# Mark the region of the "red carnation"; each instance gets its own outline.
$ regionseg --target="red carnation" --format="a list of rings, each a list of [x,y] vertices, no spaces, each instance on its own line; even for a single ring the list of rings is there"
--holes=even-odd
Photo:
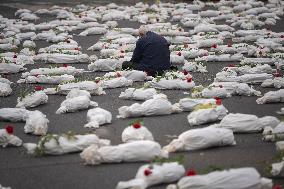
[[[9,125],[7,125],[6,128],[6,132],[9,134],[13,134],[14,129],[13,126]]]
[[[38,74],[33,75],[36,77],[37,77],[40,75]]]
[[[181,56],[181,52],[178,52],[177,55],[180,56]]]
[[[232,44],[230,43],[229,42],[227,46],[229,47],[232,47]]]
[[[180,28],[177,30],[182,31],[182,29]]]
[[[279,36],[282,38],[284,38],[284,35]]]
[[[70,43],[70,40],[65,41],[68,43]]]
[[[274,185],[273,189],[282,189],[282,186],[277,184],[278,185]]]
[[[119,46],[122,46],[122,44],[119,44]]]
[[[229,64],[228,67],[235,67],[235,65],[233,64]]]
[[[122,75],[121,74],[117,72],[116,75],[116,77],[121,77]]]
[[[187,78],[187,82],[192,82],[192,78]]]
[[[77,47],[75,48],[73,49],[79,51],[79,47]]]
[[[42,86],[35,86],[34,90],[35,88],[35,91],[40,91],[44,89]]]
[[[68,67],[68,64],[64,63],[63,66],[64,67]]]
[[[83,16],[79,15],[79,19],[80,18]]]
[[[17,57],[16,53],[13,57],[13,58],[17,58]]]
[[[221,85],[218,86],[221,88],[223,88],[223,86]]]
[[[188,46],[188,44],[184,43],[184,48],[187,48]]]
[[[273,73],[274,77],[280,77],[282,75],[278,72],[274,72],[276,73]]]
[[[214,44],[210,47],[214,48],[217,48],[217,44]]]
[[[132,125],[135,129],[137,129],[141,128],[141,126],[140,122],[137,122]]]
[[[124,53],[124,50],[119,51],[122,53]]]
[[[148,169],[145,169],[144,171],[144,175],[147,176],[148,176],[152,174],[152,171]]]
[[[196,171],[192,169],[191,169],[187,171],[186,176],[195,176],[196,175]]]
[[[156,18],[157,22],[159,22],[159,18]]]
[[[222,103],[221,99],[217,97],[213,98],[216,100],[216,105],[221,105]]]
[[[183,74],[186,75],[189,73],[185,70],[183,70]]]
[[[94,81],[96,82],[95,83],[97,84],[101,81],[98,79]]]

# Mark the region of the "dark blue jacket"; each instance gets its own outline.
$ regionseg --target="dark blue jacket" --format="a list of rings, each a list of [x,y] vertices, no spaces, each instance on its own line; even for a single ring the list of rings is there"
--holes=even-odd
[[[135,64],[134,68],[138,70],[145,71],[158,71],[169,70],[170,68],[170,53],[168,43],[165,38],[153,32],[149,31],[148,31],[145,36],[141,37],[136,43],[136,47],[133,53],[133,55],[131,61]]]

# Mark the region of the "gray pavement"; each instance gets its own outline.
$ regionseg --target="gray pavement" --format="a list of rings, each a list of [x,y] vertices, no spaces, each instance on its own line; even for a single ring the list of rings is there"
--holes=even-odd
[[[96,166],[85,166],[77,153],[59,156],[55,156],[35,157],[27,155],[23,147],[17,148],[9,147],[11,148],[0,149],[0,183],[4,186],[10,186],[14,189],[61,189],[65,188],[72,189],[113,189],[119,181],[128,180],[134,177],[138,168],[145,163],[136,163],[104,164]],[[267,171],[269,163],[273,162],[276,152],[274,143],[262,142],[262,134],[235,134],[237,145],[232,147],[212,148],[198,151],[181,153],[173,153],[170,157],[176,157],[181,154],[185,157],[184,165],[187,169],[193,168],[199,173],[205,173],[212,166],[223,168],[242,167],[251,166],[256,168],[260,172],[262,176],[271,177]],[[92,100],[98,102],[99,106],[111,112],[113,116],[113,120],[111,124],[103,126],[95,131],[84,128],[83,125],[87,122],[86,118],[87,110],[60,115],[54,114],[60,104],[65,98],[65,96],[50,96],[47,104],[39,106],[31,110],[37,109],[46,114],[49,121],[49,133],[63,133],[71,130],[77,133],[95,132],[101,138],[111,139],[112,144],[121,144],[121,132],[133,119],[117,119],[118,112],[118,108],[124,105],[131,105],[134,101],[118,99],[120,92],[125,90],[125,88],[106,90],[107,94],[102,96],[92,96]],[[181,113],[172,115],[149,117],[144,118],[145,126],[153,133],[155,140],[163,146],[167,144],[172,138],[189,129],[190,129],[186,118],[189,113]],[[281,108],[284,104],[273,104],[257,105],[255,101],[257,97],[243,97],[235,96],[222,101],[230,112],[237,113],[247,113],[259,116],[271,115],[280,118],[275,112]],[[194,81],[198,84],[207,85],[212,82],[215,75],[221,68],[232,63],[206,63],[209,74],[193,73]],[[17,97],[23,87],[32,91],[35,85],[29,84],[13,84],[13,95],[4,98],[0,98],[0,108],[5,107],[15,107]],[[95,53],[85,50],[97,41],[99,37],[95,36],[90,36],[84,37],[74,36],[74,39],[83,47],[83,51],[90,55]],[[23,131],[24,123],[13,123],[15,130],[15,134],[21,138],[25,142],[37,142],[39,137],[31,135],[26,135]],[[178,102],[180,98],[188,97],[181,90],[165,90],[164,92],[172,103]],[[7,17],[12,18],[16,9],[9,7],[0,5],[0,14]],[[123,21],[119,22],[119,27],[131,27],[138,28],[139,24],[132,22]],[[283,18],[274,26],[270,28],[274,31],[283,31],[283,26],[284,19]],[[20,3],[25,5],[32,4],[33,1],[15,1],[1,0],[7,4]],[[36,64],[27,66],[27,69],[50,66],[41,62]],[[94,78],[105,73],[89,73],[79,77],[87,77]],[[9,79],[15,82],[19,79],[21,74],[9,75]],[[37,42],[37,49],[51,44],[44,42]],[[284,184],[283,178],[273,178],[275,183]],[[87,69],[87,65],[83,64],[76,64],[75,67]],[[258,86],[254,86],[263,93],[269,91]],[[165,188],[166,185],[155,186],[150,188],[156,189]],[[0,122],[0,128],[4,128],[8,122]],[[59,1],[46,2],[52,4],[60,4]],[[45,0],[36,2],[44,5]],[[139,82],[134,85],[139,86],[144,83]],[[69,3],[81,3],[75,0]]]

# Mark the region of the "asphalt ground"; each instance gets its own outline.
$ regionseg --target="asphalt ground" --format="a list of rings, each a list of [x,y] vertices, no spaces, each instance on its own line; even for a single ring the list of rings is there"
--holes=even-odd
[[[65,188],[74,189],[110,189],[114,188],[119,181],[133,179],[138,168],[145,163],[135,163],[103,164],[96,166],[85,166],[77,153],[58,156],[53,156],[35,157],[28,155],[23,147],[8,147],[10,148],[0,149],[0,184],[4,186],[10,186],[14,189],[61,189]],[[212,167],[224,169],[231,168],[248,167],[254,167],[259,171],[262,176],[268,177],[273,179],[274,183],[284,184],[283,177],[272,178],[268,171],[268,167],[270,163],[275,162],[276,151],[274,143],[263,142],[261,133],[257,134],[235,134],[235,139],[238,145],[227,147],[213,148],[191,152],[173,153],[169,156],[172,158],[182,155],[184,158],[183,164],[186,169],[192,168],[201,174],[209,171]],[[47,104],[32,108],[29,110],[40,110],[45,114],[49,120],[49,133],[64,133],[71,130],[79,134],[90,132],[94,132],[101,138],[110,139],[113,145],[122,143],[121,138],[121,134],[124,129],[133,119],[117,119],[118,111],[119,107],[132,104],[136,101],[118,99],[120,92],[125,90],[125,88],[120,88],[116,89],[106,89],[106,95],[98,96],[92,96],[92,100],[98,102],[100,107],[110,111],[113,116],[112,123],[103,126],[95,131],[82,127],[87,122],[86,118],[87,110],[59,115],[54,114],[66,96],[53,95],[49,95],[49,99]],[[155,140],[163,146],[169,143],[172,139],[190,128],[187,119],[188,111],[183,113],[163,116],[144,117],[145,126],[152,132]],[[258,116],[264,116],[268,115],[282,118],[274,112],[281,108],[284,104],[270,104],[258,105],[255,101],[258,97],[251,97],[233,96],[233,97],[222,100],[225,107],[232,113],[243,113],[254,114]],[[15,107],[20,91],[24,89],[32,91],[35,85],[31,84],[16,84],[22,73],[9,75],[8,78],[15,83],[12,86],[13,92],[11,96],[0,99],[0,108],[7,107]],[[215,62],[206,64],[209,73],[192,73],[194,80],[197,85],[201,84],[205,86],[213,82],[214,75],[225,66],[232,63],[223,63]],[[100,36],[90,36],[84,37],[76,36],[80,31],[74,32],[74,38],[82,47],[82,52],[91,55],[96,53],[87,50],[88,47],[97,42]],[[40,138],[37,136],[24,134],[23,129],[25,123],[13,123],[15,130],[15,135],[19,136],[24,142],[37,142]],[[182,98],[189,96],[183,93],[183,90],[164,90],[163,93],[167,95],[169,100],[173,103],[177,102]],[[0,5],[0,14],[9,18],[14,18],[14,13],[17,9],[6,6]],[[139,24],[135,22],[123,21],[119,21],[119,27],[131,27],[138,28]],[[284,23],[284,19],[282,18],[276,25],[271,27],[272,31],[283,31]],[[85,73],[79,77],[89,78],[91,79],[105,74],[101,72]],[[50,65],[43,63],[37,63],[33,65],[27,65],[28,70],[41,67],[49,67]],[[40,41],[35,43],[37,44],[37,49],[50,45],[50,43]],[[265,89],[256,85],[255,88],[263,93],[276,89]],[[83,68],[87,70],[87,64],[71,64],[77,68]],[[16,1],[24,6],[30,5],[32,1]],[[46,15],[40,22],[55,19]],[[0,122],[0,128],[4,128],[10,122]],[[160,189],[165,188],[166,185],[161,185],[150,188]],[[133,86],[141,86],[144,82],[137,82]],[[51,1],[47,5],[59,3],[57,1]],[[45,5],[44,1],[39,1],[41,5]],[[207,125],[195,127],[198,128],[209,126]],[[71,1],[70,3],[80,3],[77,1]],[[53,85],[42,85],[48,87]]]

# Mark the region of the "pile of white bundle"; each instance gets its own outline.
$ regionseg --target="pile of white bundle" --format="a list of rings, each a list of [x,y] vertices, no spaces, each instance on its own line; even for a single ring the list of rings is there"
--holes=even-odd
[[[260,175],[255,168],[251,168],[247,167],[249,168],[244,168],[232,169],[220,171],[215,171],[208,174],[202,175],[197,175],[184,177],[180,179],[177,185],[169,185],[166,189],[213,189],[211,188],[226,189],[230,188],[239,189],[271,189],[273,184],[271,179],[264,178],[260,176]]]
[[[26,70],[28,68],[24,68],[23,65],[19,65],[10,63],[0,63],[0,72],[1,74],[6,73],[16,73],[21,72]]]
[[[36,91],[36,92],[26,95],[25,97],[21,99],[22,98],[18,97],[17,102],[16,108],[27,108],[39,106],[39,105],[47,103],[48,99],[48,96],[42,91]]]
[[[138,122],[134,123],[133,124],[125,128],[122,133],[122,140],[124,143],[136,141],[141,140],[147,140],[154,141],[153,135],[152,134],[142,123]]]
[[[275,176],[279,176],[282,172],[283,174],[284,166],[284,157],[281,162],[276,163],[272,163],[271,168],[272,166],[271,173],[274,177]]]
[[[251,85],[251,87],[247,84],[246,83],[230,82],[213,82],[213,83],[209,85],[209,89],[210,87],[217,88],[225,88],[228,93],[230,93],[230,95],[237,95],[250,96],[254,95],[257,96],[261,96],[261,92],[260,91],[256,91]]]
[[[86,96],[90,98],[91,98],[91,95],[88,91],[84,90],[77,89],[74,89],[70,90],[66,97],[66,99],[74,98],[77,97],[82,96]]]
[[[94,134],[76,135],[68,134],[68,133],[64,135],[60,135],[50,134],[42,137],[38,143],[39,144],[31,143],[24,143],[24,145],[23,145],[26,149],[28,154],[41,155],[60,155],[68,153],[80,152],[86,148],[91,145],[98,147],[106,146],[110,144],[109,140],[100,139]]]
[[[275,126],[273,125],[267,125],[267,126],[264,130],[262,134],[263,134],[263,140],[266,141],[273,141],[280,140],[280,141],[284,139],[284,123],[282,122],[279,123],[279,124]]]
[[[61,103],[60,107],[56,112],[56,114],[60,114],[70,112],[74,112],[85,109],[89,108],[89,106],[95,107],[99,105],[95,102],[90,100],[91,99],[87,96],[83,95],[84,96],[79,96],[71,98],[68,98]]]
[[[92,28],[88,28],[79,34],[79,36],[95,35],[101,35],[107,33],[107,29],[103,27],[90,27]]]
[[[84,69],[78,69],[74,67],[70,66],[68,66],[66,67],[47,68],[43,68],[33,69],[29,72],[22,73],[22,78],[26,78],[28,76],[47,75],[64,75],[62,74],[74,75],[78,74],[83,73]]]
[[[88,55],[86,54],[71,55],[67,54],[53,53],[54,54],[46,53],[42,53],[44,54],[39,54],[35,56],[34,60],[41,61],[43,61],[45,63],[89,63],[90,60]]]
[[[272,79],[274,75],[265,73],[261,73],[259,74],[246,74],[239,76],[227,76],[227,77],[222,75],[218,75],[214,80],[217,82],[232,82],[247,83],[256,84],[261,83],[267,79]]]
[[[86,164],[91,165],[95,165],[103,163],[109,163],[132,162],[143,162],[152,160],[156,157],[159,157],[168,158],[168,153],[162,150],[160,144],[156,142],[147,140],[143,140],[141,141],[135,141],[128,143],[120,144],[116,146],[105,146],[100,148],[99,149],[97,145],[92,145],[85,149],[83,151],[80,155],[83,160],[84,160]]]
[[[205,48],[212,47],[210,46],[217,44],[215,45],[219,45],[223,44],[223,40],[221,39],[206,39],[202,40],[199,40],[197,44],[197,47],[201,48]]]
[[[206,68],[207,67],[203,65],[203,64],[195,62],[191,62],[185,61],[184,65],[183,65],[182,69],[190,72],[197,72],[204,73],[208,72]]]
[[[107,89],[123,87],[127,87],[132,85],[133,83],[133,81],[122,76],[123,77],[109,78],[111,79],[101,80],[101,86],[103,89]]]
[[[84,127],[91,128],[99,128],[100,125],[105,125],[103,124],[111,123],[112,118],[112,114],[108,111],[104,109],[97,107],[99,108],[95,108],[88,110],[87,117],[87,119],[88,123],[84,125]]]
[[[117,184],[116,189],[123,189],[134,188],[145,189],[151,186],[160,184],[165,183],[171,183],[178,180],[179,179],[184,175],[185,171],[184,167],[176,162],[170,162],[172,163],[154,164],[148,164],[141,166],[138,170],[134,179],[128,181],[120,182]]]
[[[226,88],[215,87],[211,87],[209,88],[205,88],[200,91],[202,92],[193,92],[192,95],[193,98],[213,98],[217,97],[220,98],[224,98],[231,97],[231,93],[226,90]]]
[[[237,73],[238,75],[251,74],[258,74],[267,73],[269,74],[273,72],[274,71],[270,65],[266,64],[257,64],[253,67],[249,66],[250,65],[245,65],[238,67],[232,66],[234,67],[226,67],[222,69],[225,71],[233,71]]]
[[[281,122],[275,117],[271,116],[265,116],[261,118],[259,118],[256,116],[251,114],[231,113],[230,113],[223,118],[219,124],[215,124],[210,126],[210,127],[219,128],[223,128],[232,130],[235,133],[244,133],[261,132],[265,127],[269,127],[274,128]]]
[[[4,121],[17,122],[25,122],[28,117],[30,111],[27,110],[23,108],[1,108],[0,111],[0,121]]]
[[[143,101],[151,99],[155,95],[157,95],[157,93],[156,89],[152,88],[137,88],[139,89],[133,88],[129,88],[127,89],[119,95],[119,98],[126,99],[135,100],[139,100]]]
[[[0,97],[2,97],[9,96],[12,92],[12,88],[11,90],[10,84],[5,83],[0,81]]]
[[[196,107],[196,106],[204,104],[212,104],[212,105],[216,104],[216,99],[211,98],[211,99],[194,98],[184,98],[179,100],[179,104],[180,108],[184,111],[193,111]]]
[[[270,91],[264,94],[263,97],[259,98],[256,100],[257,104],[274,103],[280,102],[284,102],[284,89],[281,89],[277,91]]]
[[[28,76],[24,79],[21,79],[16,82],[18,83],[34,83],[51,84],[59,84],[65,82],[71,82],[75,80],[75,77],[73,75],[69,75],[66,74],[62,75],[54,76],[44,75],[32,76]]]
[[[124,70],[126,71],[122,70],[124,71],[110,72],[107,73],[103,76],[106,77],[117,77],[118,73],[121,77],[122,76],[128,79],[134,81],[132,82],[139,81],[144,81],[152,78],[148,76],[147,77],[147,73],[143,71],[135,70]]]
[[[203,49],[198,49],[194,48],[189,50],[184,50],[180,51],[181,55],[185,56],[184,57],[184,58],[189,59],[191,59],[204,56],[208,55],[208,51]],[[185,62],[186,64],[186,61]]]
[[[276,88],[280,89],[278,88],[283,88],[284,86],[284,78],[280,77],[276,77],[272,79],[268,79],[264,80],[262,84],[261,83],[261,87],[272,87]]]
[[[247,64],[249,65],[254,64],[252,65],[259,64],[266,64],[270,65],[275,64],[276,61],[277,63],[277,60],[273,58],[245,58],[239,63],[243,65],[243,64]]]
[[[23,47],[26,48],[35,48],[36,46],[35,42],[33,41],[27,40],[23,42]]]
[[[37,110],[33,111],[30,111],[26,120],[26,123],[24,127],[24,132],[27,133],[31,133],[35,135],[44,135],[47,133],[49,120],[45,117],[47,116],[43,114],[43,113]]]
[[[21,146],[22,144],[22,140],[18,137],[14,135],[13,136],[13,131],[8,130],[8,128],[4,129],[0,129],[0,146],[5,147],[10,146],[8,145],[17,146]],[[1,184],[0,187],[1,189]]]
[[[192,112],[187,116],[188,122],[190,126],[195,126],[217,121],[221,120],[227,115],[228,111],[223,105],[216,105],[218,106],[214,106],[204,109],[202,109],[196,110]]]
[[[215,128],[205,127],[207,128],[196,129],[192,129],[185,132],[184,132],[178,136],[178,139],[174,139],[174,140],[170,142],[170,144],[164,147],[163,146],[163,150],[170,152],[187,151],[195,150],[204,149],[212,147],[226,146],[231,145],[235,145],[236,143],[234,139],[234,136],[232,131],[228,129],[219,128]]]
[[[223,54],[219,55],[212,55],[204,56],[199,58],[195,58],[195,61],[199,61],[214,62],[238,62],[242,60],[243,59],[243,55],[241,54],[232,54],[234,55],[228,54]]]
[[[160,79],[155,78],[151,81],[148,81],[147,84],[151,87],[158,89],[191,89],[195,87],[195,83],[194,82],[191,78],[185,79],[178,79],[180,78],[175,79],[159,78]]]
[[[120,114],[116,117],[122,118],[133,117],[147,116],[160,115],[166,115],[174,113],[178,113],[182,111],[177,104],[172,105],[168,100],[166,96],[167,95],[160,94],[158,95],[153,96],[153,98],[146,101],[141,104],[137,103],[135,103],[130,106],[123,106],[118,109],[119,113]]]
[[[88,65],[88,69],[94,71],[112,71],[118,69],[120,69],[122,66],[123,61],[122,60],[112,59],[101,59],[97,60]]]
[[[75,89],[85,90],[89,92],[93,95],[99,95],[106,94],[103,90],[99,83],[97,83],[93,81],[81,81],[83,82],[72,83],[62,84],[58,85],[58,87],[56,91],[53,92],[56,94],[67,94],[70,90]]]

